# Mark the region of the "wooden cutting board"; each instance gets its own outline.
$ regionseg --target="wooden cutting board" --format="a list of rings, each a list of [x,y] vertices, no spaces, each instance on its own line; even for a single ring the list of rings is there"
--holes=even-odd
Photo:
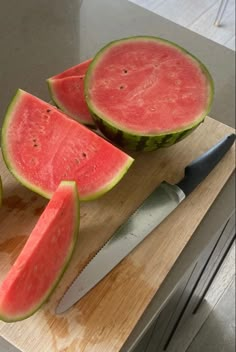
[[[33,316],[21,322],[7,324],[0,321],[0,335],[25,352],[95,352],[118,352],[148,305],[211,205],[235,168],[234,147],[230,150],[221,162],[202,184],[151,234],[98,285],[76,305],[62,316],[55,316],[54,312],[56,305],[63,293],[78,273],[112,234],[117,227],[125,220],[162,180],[174,183],[178,182],[183,175],[184,167],[192,160],[208,149],[228,133],[235,132],[230,128],[208,117],[205,122],[191,136],[172,147],[136,156],[136,161],[120,183],[114,189],[98,200],[81,204],[81,222],[80,239],[69,268],[59,285],[47,304]],[[23,187],[13,178],[0,159],[0,173],[3,179],[4,195],[3,206],[0,210],[0,282],[1,282],[22,248],[46,204],[46,200]]]

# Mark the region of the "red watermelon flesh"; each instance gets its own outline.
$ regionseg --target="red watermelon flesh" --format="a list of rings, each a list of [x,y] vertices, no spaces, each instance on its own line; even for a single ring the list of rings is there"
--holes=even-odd
[[[82,123],[87,125],[94,126],[94,121],[88,108],[85,100],[84,91],[84,79],[85,75],[81,75],[77,76],[74,76],[57,79],[49,79],[48,84],[51,96],[55,104],[64,112],[76,120]]]
[[[84,75],[86,72],[92,60],[92,58],[91,58],[87,60],[64,71],[50,78],[51,79],[59,79],[73,76],[77,76]]]
[[[157,135],[181,130],[193,125],[208,111],[212,94],[211,82],[205,70],[199,61],[182,49],[172,43],[157,38],[147,37],[135,37],[121,40],[106,46],[96,55],[88,71],[86,78],[86,96],[88,105],[93,112],[115,128],[137,135]]]
[[[68,117],[53,106],[22,90],[18,90],[8,109],[2,129],[2,148],[3,156],[7,166],[12,173],[22,184],[47,198],[51,197],[62,180],[76,180],[81,201],[96,198],[114,187],[124,175],[133,162],[132,158],[87,128]]]
[[[21,252],[0,287],[0,319],[8,322],[20,320],[24,319],[31,315],[42,305],[52,292],[65,270],[73,253],[79,229],[79,204],[76,183],[72,181],[65,181],[60,184],[38,221]]]
[[[74,119],[86,125],[93,127],[95,124],[87,105],[84,94],[84,78],[92,59],[89,59],[81,63],[68,69],[67,70],[52,77],[47,80],[48,85],[49,89],[50,95],[53,101],[61,110]]]

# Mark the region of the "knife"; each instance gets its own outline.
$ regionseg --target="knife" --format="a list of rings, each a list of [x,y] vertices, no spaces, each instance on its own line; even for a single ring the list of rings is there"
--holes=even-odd
[[[86,294],[97,284],[115,267],[149,234],[203,181],[223,157],[233,144],[235,140],[235,133],[227,136],[206,152],[188,165],[185,169],[185,174],[183,179],[176,185],[172,185],[164,181],[152,192],[135,212],[120,226],[106,243],[97,253],[77,277],[63,296],[56,309],[56,314],[60,314],[66,311],[82,298]]]

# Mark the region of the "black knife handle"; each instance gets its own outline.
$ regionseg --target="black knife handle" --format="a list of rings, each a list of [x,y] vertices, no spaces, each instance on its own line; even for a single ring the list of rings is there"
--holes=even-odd
[[[190,194],[204,179],[214,168],[223,157],[233,144],[235,140],[236,134],[232,134],[225,137],[219,142],[205,153],[195,160],[188,165],[185,169],[185,175],[183,179],[176,185],[182,189],[186,196]]]

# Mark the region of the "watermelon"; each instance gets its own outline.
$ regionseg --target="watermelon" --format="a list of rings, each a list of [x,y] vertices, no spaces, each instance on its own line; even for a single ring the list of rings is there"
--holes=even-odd
[[[2,186],[1,175],[0,178],[0,208],[2,204],[2,197],[3,191]]]
[[[0,286],[0,319],[7,322],[12,322],[24,319],[30,316],[39,309],[42,304],[47,300],[62,276],[71,258],[77,240],[79,228],[79,202],[76,183],[73,181],[62,181],[38,221],[21,252]]]
[[[116,142],[119,146],[133,150],[151,151],[163,147],[170,146],[181,140],[192,132],[204,119],[211,107],[213,98],[213,81],[207,69],[198,59],[176,44],[160,38],[139,36],[114,41],[108,44],[97,53],[89,67],[85,80],[85,97],[90,110],[101,132],[108,138]]]
[[[87,106],[84,95],[84,82],[85,74],[80,76],[75,76],[52,80],[48,79],[48,85],[51,97],[54,103],[64,112],[71,117],[83,124],[84,124],[94,128],[95,124],[90,112]]]
[[[114,187],[130,167],[133,161],[131,157],[102,138],[84,126],[69,118],[55,107],[22,90],[18,90],[7,111],[2,130],[2,149],[3,157],[7,166],[12,173],[23,185],[47,198],[51,198],[59,184],[63,180],[76,180],[81,200],[88,200],[96,198]]]
[[[72,67],[71,67],[64,71],[58,74],[51,77],[50,79],[59,79],[73,76],[77,76],[84,75],[87,71],[89,66],[92,61],[92,58],[91,58],[87,60]]]
[[[47,80],[50,95],[53,101],[56,105],[58,107],[68,115],[78,121],[82,123],[91,127],[94,127],[95,125],[94,121],[87,106],[84,95],[84,82],[85,74],[92,60],[93,59],[88,60],[70,68],[63,72],[57,75],[52,77]]]

